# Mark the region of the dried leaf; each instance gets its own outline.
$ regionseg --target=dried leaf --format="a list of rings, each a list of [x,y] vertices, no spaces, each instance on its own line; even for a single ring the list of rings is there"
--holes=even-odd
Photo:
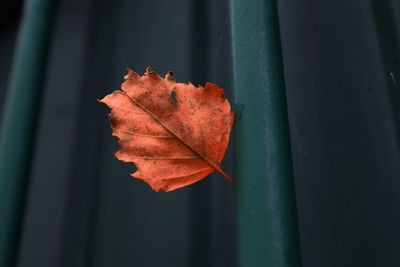
[[[110,119],[113,130],[113,136],[118,137],[120,148],[114,155],[121,161],[134,163],[138,170],[131,175],[146,182],[156,191],[171,191],[195,183],[216,170],[232,183],[234,182],[225,172],[221,170],[220,165],[229,142],[229,138],[234,116],[228,100],[224,96],[224,91],[215,84],[207,83],[205,87],[200,86],[196,87],[190,83],[176,83],[170,71],[163,79],[156,73],[147,68],[146,73],[141,76],[129,69],[124,82],[121,87],[123,91],[116,91],[99,101],[111,108]]]

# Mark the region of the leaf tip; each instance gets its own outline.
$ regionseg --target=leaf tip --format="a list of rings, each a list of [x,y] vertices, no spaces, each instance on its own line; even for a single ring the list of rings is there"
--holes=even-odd
[[[138,78],[139,76],[139,74],[131,69],[130,68],[126,68],[127,73],[128,72],[124,77],[125,80],[132,79],[133,79],[133,80]]]
[[[107,97],[106,95],[105,97],[104,97],[101,99],[97,99],[97,102],[105,105],[108,106],[105,100]]]
[[[162,79],[159,75],[158,73],[153,71],[149,65],[146,69],[145,75],[150,77],[150,79],[153,79],[158,80]]]
[[[165,77],[165,79],[171,81],[175,82],[176,80],[171,76],[175,73],[171,71],[168,71]]]

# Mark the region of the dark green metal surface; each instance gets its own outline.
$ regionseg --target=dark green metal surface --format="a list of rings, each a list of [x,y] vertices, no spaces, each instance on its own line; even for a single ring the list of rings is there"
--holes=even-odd
[[[0,138],[0,267],[6,267],[15,266],[15,259],[19,236],[21,231],[23,207],[31,160],[37,114],[39,106],[40,94],[45,66],[49,32],[51,23],[52,0],[28,0],[25,5],[22,23],[20,29],[12,71],[2,120]]]
[[[276,1],[270,0],[231,0],[232,49],[233,57],[233,76],[236,107],[235,140],[235,161],[238,192],[238,254],[240,267],[288,267],[301,266],[291,154],[282,61]]]

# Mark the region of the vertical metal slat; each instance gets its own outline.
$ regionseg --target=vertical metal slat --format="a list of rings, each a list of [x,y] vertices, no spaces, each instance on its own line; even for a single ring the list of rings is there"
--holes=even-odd
[[[238,259],[240,267],[288,267],[301,266],[297,224],[291,154],[282,61],[278,20],[276,0],[231,0],[231,22],[233,66],[233,77],[236,107],[235,138],[235,164],[238,189]]]
[[[41,89],[44,74],[51,22],[52,0],[28,0],[25,4],[23,18],[19,33],[16,49],[1,126],[0,139],[0,266],[5,267],[15,266],[19,234],[21,230],[21,222],[25,192],[27,187],[35,129]]]

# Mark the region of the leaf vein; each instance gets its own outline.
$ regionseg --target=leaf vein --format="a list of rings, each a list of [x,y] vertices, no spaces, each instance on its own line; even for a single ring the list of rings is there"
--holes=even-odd
[[[169,136],[164,136],[150,135],[140,134],[128,131],[118,130],[116,130],[114,129],[115,132],[119,132],[134,136],[148,137],[151,138],[175,138],[175,137],[171,135]]]

